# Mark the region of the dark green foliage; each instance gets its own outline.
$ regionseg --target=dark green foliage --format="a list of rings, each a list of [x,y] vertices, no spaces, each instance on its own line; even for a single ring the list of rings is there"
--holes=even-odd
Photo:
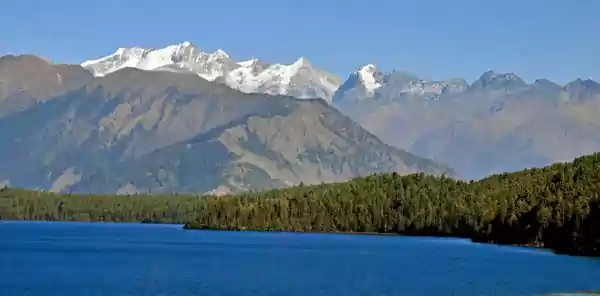
[[[202,206],[198,197],[186,196],[151,196],[135,195],[131,196],[87,195],[58,195],[33,191],[16,189],[0,189],[0,219],[9,220],[36,220],[59,221],[82,221],[125,222],[183,223],[194,218],[197,212],[201,212],[198,207]]]
[[[167,196],[83,196],[55,195],[6,188],[0,194],[0,219],[78,220],[89,221],[128,221],[186,223],[185,228],[274,231],[395,233],[412,235],[454,236],[470,238],[476,241],[504,244],[528,245],[550,248],[562,253],[585,255],[600,255],[600,153],[577,159],[569,164],[557,164],[540,169],[532,169],[510,174],[495,175],[477,182],[465,182],[443,177],[436,177],[419,174],[404,176],[396,174],[379,174],[342,183],[308,186],[302,185],[292,188],[247,193],[235,196],[215,197]]]

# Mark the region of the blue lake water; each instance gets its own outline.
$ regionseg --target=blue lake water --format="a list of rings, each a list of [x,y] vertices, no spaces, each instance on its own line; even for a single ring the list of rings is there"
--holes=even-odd
[[[467,240],[389,236],[199,231],[182,230],[178,225],[120,224],[38,222],[0,222],[0,296],[23,295],[311,295],[345,296],[356,295],[535,295],[584,290],[600,290],[600,259],[560,256],[542,250],[471,243]]]

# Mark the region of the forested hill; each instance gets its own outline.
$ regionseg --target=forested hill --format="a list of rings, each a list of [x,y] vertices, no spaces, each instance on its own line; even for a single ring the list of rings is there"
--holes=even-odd
[[[276,231],[398,233],[402,234],[467,237],[477,241],[505,244],[528,245],[550,248],[561,253],[600,256],[600,154],[593,154],[566,164],[557,164],[543,168],[493,176],[477,182],[466,182],[417,174],[402,176],[395,174],[380,174],[343,183],[280,189],[221,197],[167,196],[91,196],[57,195],[13,189],[4,189],[0,195],[0,219],[109,221],[138,221],[176,223],[185,223],[186,228]]]

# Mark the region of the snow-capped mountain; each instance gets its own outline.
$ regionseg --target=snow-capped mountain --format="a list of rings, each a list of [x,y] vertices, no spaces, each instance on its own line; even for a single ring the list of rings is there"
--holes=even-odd
[[[378,89],[383,86],[384,80],[384,75],[378,70],[376,66],[371,63],[360,68],[349,76],[347,80],[336,90],[332,99],[333,103],[338,103],[351,101],[356,102],[374,98]]]
[[[383,83],[383,77],[382,73],[378,70],[376,66],[372,64],[368,64],[360,68],[356,73],[356,74],[360,79],[361,84],[364,88],[367,94],[371,96],[374,94],[375,90],[381,87]]]
[[[376,66],[372,64],[368,64],[359,68],[353,73],[348,78],[338,89],[333,96],[333,103],[338,104],[351,104],[360,102],[366,100],[377,100],[383,97],[384,98],[416,97],[428,99],[438,99],[442,94],[451,93],[458,93],[466,90],[469,86],[463,79],[456,79],[441,81],[434,81],[424,80],[405,72],[395,71],[385,74],[378,70]]]
[[[125,48],[120,48],[113,54],[99,59],[86,61],[80,65],[98,77],[108,74],[127,67],[132,67],[144,70],[188,72],[194,73],[210,81],[216,81],[224,83],[231,87],[247,93],[260,93],[288,95],[300,98],[322,98],[330,103],[335,90],[339,87],[340,81],[337,77],[314,67],[306,58],[302,57],[291,64],[268,64],[256,59],[238,62],[231,58],[228,54],[221,50],[210,53],[202,51],[189,41],[159,49],[147,49],[139,47]]]

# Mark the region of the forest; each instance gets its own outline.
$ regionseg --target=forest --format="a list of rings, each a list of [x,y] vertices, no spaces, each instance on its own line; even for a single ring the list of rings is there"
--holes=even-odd
[[[465,181],[417,174],[402,176],[395,173],[374,175],[334,184],[306,185],[226,196],[156,195],[80,195],[58,194],[9,188],[0,189],[0,219],[9,220],[95,221],[112,222],[181,223],[187,229],[249,230],[262,231],[372,233],[384,233],[410,235],[463,237],[478,242],[531,246],[549,248],[559,253],[574,255],[600,256],[600,153],[578,158],[569,163],[560,163],[542,168],[495,175],[476,181]]]

